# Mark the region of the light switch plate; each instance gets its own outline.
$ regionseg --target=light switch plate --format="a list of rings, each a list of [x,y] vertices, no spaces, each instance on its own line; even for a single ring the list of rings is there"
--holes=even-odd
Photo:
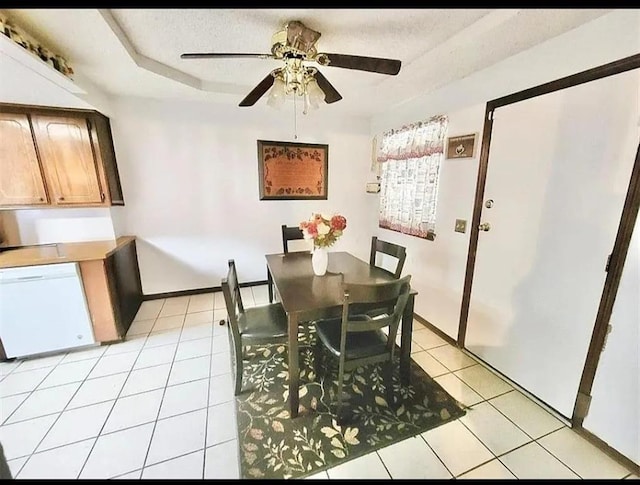
[[[456,219],[455,226],[455,232],[465,233],[466,231],[466,225],[467,221],[462,219]]]

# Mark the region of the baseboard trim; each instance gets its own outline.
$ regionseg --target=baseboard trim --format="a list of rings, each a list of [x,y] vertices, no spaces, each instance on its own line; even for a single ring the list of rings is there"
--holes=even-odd
[[[572,428],[577,433],[621,465],[628,469],[630,473],[640,476],[640,465],[637,464],[630,459],[613,448],[605,442],[581,426]]]
[[[418,314],[414,312],[414,318],[424,325],[430,330],[446,341],[448,343],[454,346],[457,346],[457,341],[451,337],[422,317]]]
[[[215,287],[209,287],[175,291],[162,293],[148,294],[143,294],[143,301],[152,300],[194,295],[221,291],[221,286],[217,286]],[[248,287],[266,285],[268,281],[264,280],[257,281],[242,283],[238,286],[243,287]]]

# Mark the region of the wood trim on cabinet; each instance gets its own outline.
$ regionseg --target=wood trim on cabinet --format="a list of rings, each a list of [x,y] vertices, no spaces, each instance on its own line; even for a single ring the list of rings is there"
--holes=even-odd
[[[93,327],[95,340],[99,342],[108,342],[122,339],[118,334],[116,323],[114,317],[113,304],[106,274],[104,260],[99,260],[83,261],[79,263],[86,300],[88,305]]]
[[[96,112],[91,119],[94,128],[90,132],[101,161],[101,167],[104,173],[105,185],[108,192],[109,200],[112,206],[123,205],[125,204],[117,165],[112,133],[109,118]]]
[[[11,359],[7,359],[6,352],[3,345],[1,338],[0,341],[0,361],[6,361]]]

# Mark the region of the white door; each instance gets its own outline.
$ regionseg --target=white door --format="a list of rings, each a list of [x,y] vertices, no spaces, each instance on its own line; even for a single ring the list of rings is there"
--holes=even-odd
[[[566,417],[571,417],[605,279],[605,265],[613,247],[638,143],[638,70],[606,78],[495,109],[481,222],[490,224],[490,229],[479,233],[465,344],[467,349]],[[491,209],[484,206],[488,200],[494,201]]]

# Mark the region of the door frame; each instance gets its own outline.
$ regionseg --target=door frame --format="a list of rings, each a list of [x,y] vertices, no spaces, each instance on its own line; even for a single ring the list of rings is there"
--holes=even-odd
[[[490,100],[486,106],[473,212],[458,332],[457,347],[464,349],[478,242],[479,230],[489,158],[494,109],[617,74],[640,68],[640,53],[631,56],[499,98]],[[606,269],[607,273],[599,306],[571,420],[573,427],[583,431],[582,423],[587,413],[591,397],[590,395],[600,355],[603,349],[610,319],[640,204],[640,143],[635,159],[613,249]]]

